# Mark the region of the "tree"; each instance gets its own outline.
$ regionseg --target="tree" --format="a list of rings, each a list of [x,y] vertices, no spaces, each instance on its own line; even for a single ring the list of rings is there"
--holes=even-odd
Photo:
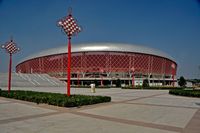
[[[119,79],[117,79],[116,83],[116,87],[121,87],[121,80]]]
[[[145,88],[149,87],[149,83],[148,79],[144,79],[143,82],[143,86],[142,84],[143,88]]]
[[[184,87],[185,87],[187,83],[186,82],[185,78],[182,76],[181,76],[178,82],[179,86]]]
[[[95,78],[94,83],[97,87],[98,86],[98,82]]]

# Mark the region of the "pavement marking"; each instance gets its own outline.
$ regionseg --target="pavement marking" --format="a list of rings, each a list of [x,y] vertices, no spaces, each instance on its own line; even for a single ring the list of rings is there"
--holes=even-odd
[[[130,103],[124,102],[124,104],[128,104],[139,105],[154,106],[163,107],[168,107],[179,108],[192,109],[200,109],[197,107],[189,107],[181,106],[167,105],[151,104],[145,103]]]
[[[30,102],[19,100],[6,98],[0,97],[0,99],[8,101],[9,102],[1,103],[0,104],[19,103],[26,104],[30,106],[32,106],[44,108],[56,111],[56,112],[45,113],[36,115],[32,115],[21,117],[8,119],[0,120],[0,124],[5,124],[13,122],[21,121],[31,119],[43,117],[60,114],[63,113],[69,113],[77,115],[82,116],[99,119],[115,122],[127,124],[131,125],[135,125],[144,127],[148,127],[158,129],[172,131],[184,133],[199,133],[200,129],[200,110],[199,108],[191,107],[182,107],[170,105],[158,105],[154,104],[134,103],[127,103],[130,101],[134,101],[143,99],[150,98],[162,95],[164,95],[168,94],[166,91],[165,93],[161,93],[132,99],[119,101],[114,102],[97,104],[84,106],[72,108],[59,107],[51,105],[45,104],[38,104]],[[100,107],[105,106],[109,106],[115,104],[120,104],[118,103],[130,104],[134,104],[150,106],[158,106],[169,107],[182,108],[199,109],[188,123],[186,127],[184,128],[159,124],[155,124],[151,123],[124,119],[111,117],[98,115],[81,112],[79,112],[79,111],[87,109],[91,109]]]
[[[200,108],[194,115],[188,124],[187,124],[182,133],[199,133],[200,131]]]
[[[139,100],[143,99],[150,98],[163,95],[167,94],[169,93],[161,93],[157,94],[147,96],[141,97],[140,97],[132,99],[127,100],[117,101],[114,103],[122,103],[132,101]]]
[[[106,95],[119,95],[117,94],[121,95],[126,94],[130,94],[130,92],[112,92],[114,93],[110,92],[112,93],[106,93]],[[132,95],[133,93],[136,94],[138,92],[131,92]]]
[[[1,102],[0,105],[3,104],[10,104],[14,102],[8,101],[4,102]]]
[[[183,130],[183,128],[172,126],[157,124],[150,123],[138,121],[123,119],[111,117],[104,116],[92,114],[81,112],[69,112],[72,114],[82,116],[93,118],[104,120],[109,121],[121,123],[126,124],[139,126],[152,128],[157,129],[165,130],[169,131],[182,132]]]
[[[12,118],[8,119],[0,120],[0,125],[3,124],[5,124],[13,122],[21,121],[37,118],[44,117],[48,116],[55,115],[63,113],[64,112],[51,112],[49,113],[45,113],[36,115],[32,115],[20,117]]]

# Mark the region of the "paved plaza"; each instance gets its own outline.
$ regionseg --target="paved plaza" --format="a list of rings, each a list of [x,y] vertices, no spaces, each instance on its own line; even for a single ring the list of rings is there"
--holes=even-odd
[[[91,93],[90,89],[86,88],[72,88],[71,93],[74,94],[97,95],[106,95],[112,97],[112,102],[86,106],[78,108],[65,108],[41,104],[37,105],[37,104],[28,102],[0,97],[0,133],[199,133],[200,129],[200,99],[169,95],[167,90],[123,90],[118,88],[106,89],[96,89],[96,93]],[[11,88],[14,89],[30,90],[65,93],[65,88],[61,87],[53,88]]]

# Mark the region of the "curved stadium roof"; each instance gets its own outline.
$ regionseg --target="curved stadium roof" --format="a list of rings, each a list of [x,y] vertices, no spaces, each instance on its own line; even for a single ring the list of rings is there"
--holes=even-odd
[[[145,46],[129,44],[117,43],[83,43],[81,44],[74,44],[73,43],[71,52],[80,52],[103,51],[120,52],[129,52],[140,53],[152,55],[156,55],[157,56],[166,58],[171,60],[174,61],[174,60],[172,57],[165,53],[159,50],[151,48]],[[36,58],[51,55],[55,55],[60,54],[67,53],[67,46],[61,46],[63,47],[59,47],[45,50],[27,57],[22,60],[17,64],[19,64],[25,61]]]

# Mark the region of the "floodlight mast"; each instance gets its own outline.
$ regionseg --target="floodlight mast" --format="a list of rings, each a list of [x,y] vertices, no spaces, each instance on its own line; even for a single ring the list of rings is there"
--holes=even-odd
[[[7,54],[8,52],[9,56],[9,65],[8,72],[9,70],[8,77],[8,93],[10,93],[11,87],[11,81],[12,73],[11,75],[12,67],[12,54],[14,54],[18,52],[20,50],[18,46],[17,48],[17,46],[14,42],[12,38],[11,38],[9,42],[7,42],[3,45],[1,47],[3,50],[4,48]]]
[[[73,9],[69,8],[68,13],[69,11],[68,16],[64,17],[63,19],[59,20],[58,25],[58,26],[62,28],[66,34],[68,38],[68,56],[67,71],[67,96],[70,96],[70,89],[71,73],[71,37],[78,34],[81,30],[81,29],[77,24],[77,23],[73,17],[72,16],[72,10]]]

